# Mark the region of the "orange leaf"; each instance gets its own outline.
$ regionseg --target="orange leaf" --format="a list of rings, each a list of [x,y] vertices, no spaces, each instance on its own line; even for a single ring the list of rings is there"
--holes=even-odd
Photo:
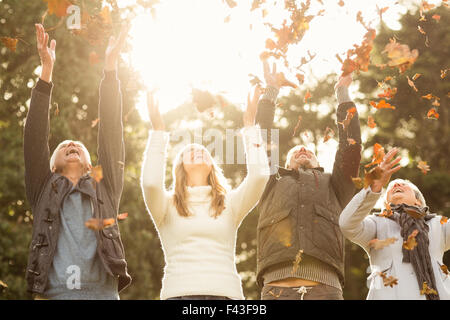
[[[376,143],[375,144],[373,148],[373,153],[372,162],[364,167],[366,167],[366,168],[371,166],[377,164],[381,163],[385,155],[385,153],[384,149],[380,144]]]
[[[436,295],[438,294],[436,290],[428,286],[427,282],[423,282],[423,285],[421,291],[420,289],[420,294],[423,295],[429,295],[433,294]]]
[[[424,96],[422,96],[422,98],[430,100],[434,97],[434,95],[430,93]]]
[[[416,237],[419,231],[416,229],[408,236],[407,240],[403,242],[403,248],[407,250],[412,250],[417,246],[417,242],[415,237]]]
[[[118,214],[117,219],[119,220],[123,220],[127,218],[128,217],[128,213],[126,212],[124,213],[122,213]]]
[[[395,106],[393,106],[388,103],[383,99],[377,103],[373,101],[370,101],[370,105],[377,109],[395,109]]]
[[[418,91],[418,90],[415,85],[413,81],[407,76],[408,84],[409,86],[413,88],[417,93]]]
[[[355,140],[351,138],[347,138],[348,143],[351,145],[357,144],[356,143],[356,141]]]
[[[67,15],[67,8],[72,4],[67,0],[44,0],[42,1],[47,2],[48,11],[49,15],[54,14],[58,17],[63,17]]]
[[[394,237],[392,238],[388,238],[384,240],[374,239],[370,240],[368,244],[369,248],[372,248],[376,250],[379,250],[396,242],[397,240],[398,239]]]
[[[432,19],[433,19],[437,22],[439,22],[441,17],[440,15],[436,14],[435,13],[432,17]]]
[[[447,71],[450,70],[450,69],[443,69],[445,70],[441,70],[441,76],[440,74],[441,79],[444,79],[447,75]]]
[[[398,285],[398,279],[392,276],[387,277],[386,273],[382,272],[379,272],[379,275],[382,277],[384,286],[390,286],[391,288],[395,285]]]
[[[397,88],[386,88],[383,93],[379,94],[378,95],[379,98],[387,98],[385,99],[389,100],[394,97],[397,92]]]
[[[442,216],[440,220],[440,222],[442,225],[448,222],[448,217],[444,216]]]
[[[372,116],[368,116],[368,118],[367,125],[371,128],[375,128],[377,126]]]
[[[293,138],[295,136],[297,131],[300,126],[300,125],[302,118],[299,114],[298,119],[298,120],[293,132],[293,136],[292,134]]]
[[[421,26],[418,26],[418,31],[423,34],[425,35],[426,33]]]
[[[115,220],[114,218],[102,219],[91,218],[85,222],[85,226],[90,229],[93,230],[102,230],[102,229],[110,227],[115,224]]]
[[[18,41],[18,39],[14,38],[6,37],[0,37],[0,41],[10,50],[13,52],[17,51],[16,50],[16,48]]]
[[[90,173],[90,175],[98,184],[103,178],[103,173],[102,168],[99,164],[98,166],[93,167]]]
[[[343,0],[340,0],[338,3],[339,6],[343,7],[345,4]]]
[[[426,161],[419,161],[418,166],[417,164],[417,168],[419,168],[422,172],[423,174],[427,174],[428,171],[430,171],[430,167],[428,166]]]
[[[385,47],[382,53],[386,53],[389,59],[388,66],[392,68],[398,68],[400,73],[404,73],[414,63],[418,57],[419,53],[417,49],[411,51],[408,45],[404,44],[397,43],[395,39],[390,39],[390,41]]]
[[[385,202],[385,208],[381,214],[378,216],[387,217],[388,217],[392,216],[393,212],[392,213],[391,207],[389,203]]]
[[[305,95],[304,99],[304,103],[307,103],[307,100],[311,98],[312,96],[310,92],[308,91],[310,90],[308,90]]]
[[[296,73],[296,77],[299,83],[302,84],[304,83],[304,75],[298,73],[297,75]]]
[[[413,81],[417,80],[421,75],[420,73],[416,73],[412,78]]]
[[[323,142],[326,142],[327,141],[334,136],[334,132],[331,128],[327,127],[325,131],[325,134]]]
[[[100,120],[101,119],[97,118],[96,119],[92,121],[91,126],[93,128],[97,125]]]
[[[428,11],[434,8],[435,6],[434,4],[430,4],[426,1],[422,1],[421,8],[424,12]]]
[[[280,87],[288,86],[293,88],[297,88],[297,85],[290,81],[286,79],[285,75],[281,72],[277,74],[277,80]]]
[[[427,118],[430,119],[436,120],[439,119],[439,114],[436,110],[435,108],[431,108],[427,113]]]
[[[440,267],[444,274],[446,274],[448,277],[449,273],[448,268],[445,264],[441,265],[440,266]]]
[[[346,130],[350,123],[356,112],[356,107],[353,107],[349,109],[348,108],[345,120],[341,121],[343,122],[337,122],[342,125],[344,130]]]

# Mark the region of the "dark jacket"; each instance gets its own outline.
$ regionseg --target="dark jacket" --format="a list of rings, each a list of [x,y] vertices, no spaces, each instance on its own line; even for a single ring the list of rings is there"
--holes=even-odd
[[[343,130],[342,125],[338,125],[339,129],[339,146],[336,154],[332,174],[324,173],[322,168],[292,170],[283,168],[279,168],[277,172],[271,176],[258,206],[259,210],[259,219],[257,229],[257,284],[263,286],[263,274],[268,268],[294,261],[299,250],[303,250],[303,254],[312,256],[334,267],[343,286],[344,283],[344,238],[339,227],[339,215],[354,194],[355,188],[351,178],[357,176],[361,157],[361,143],[359,119],[356,112],[347,130]],[[274,104],[268,100],[261,100],[259,104],[257,119],[263,129],[273,125]],[[337,119],[340,123],[345,119],[348,109],[355,106],[353,102],[339,104],[337,112]],[[356,144],[350,145],[347,138],[355,139]]]
[[[72,187],[72,182],[65,177],[50,170],[49,163],[50,152],[48,143],[49,131],[49,108],[52,85],[40,80],[32,91],[30,108],[27,116],[24,133],[25,182],[27,198],[31,206],[33,215],[33,228],[32,241],[30,246],[26,276],[28,287],[28,291],[41,294],[45,291],[49,269],[52,263],[58,238],[60,226],[60,210],[66,196]],[[118,278],[118,288],[119,292],[130,284],[131,278],[127,271],[127,264],[125,260],[124,251],[117,222],[117,216],[123,185],[124,161],[125,157],[122,124],[122,106],[120,90],[120,84],[115,72],[107,72],[100,86],[98,142],[98,163],[103,169],[103,179],[98,183],[88,175],[82,176],[78,183],[81,192],[89,196],[93,205],[93,217],[98,219],[115,218],[116,222],[113,226],[99,231],[95,231],[97,239],[97,252],[107,272]]]

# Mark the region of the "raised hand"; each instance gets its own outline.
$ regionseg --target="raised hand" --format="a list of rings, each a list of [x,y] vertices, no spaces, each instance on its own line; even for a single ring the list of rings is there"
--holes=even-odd
[[[165,125],[160,113],[158,104],[154,97],[153,93],[148,91],[147,94],[147,105],[149,117],[153,128],[153,130],[162,131],[166,130],[165,129]]]
[[[280,81],[278,80],[278,76],[276,70],[276,65],[277,64],[273,63],[272,71],[271,71],[268,63],[267,60],[263,60],[263,68],[265,81],[267,86],[271,86],[277,88],[278,90],[281,86],[280,85]]]
[[[105,53],[105,71],[112,71],[117,69],[117,63],[119,54],[123,47],[129,30],[129,25],[127,24],[122,26],[120,33],[117,39],[113,36],[110,37]]]
[[[344,77],[340,76],[338,81],[335,86],[335,90],[340,87],[349,87],[352,81],[352,76],[353,75],[349,74],[345,76]]]
[[[394,173],[401,169],[401,165],[397,165],[400,161],[402,157],[399,156],[393,159],[396,154],[397,154],[398,150],[397,148],[394,148],[388,152],[383,159],[383,161],[379,164],[380,172],[380,178],[373,180],[373,181],[370,187],[373,192],[380,192],[384,185],[388,183],[393,173]]]
[[[262,93],[261,87],[257,86],[256,86],[254,90],[253,96],[251,99],[250,94],[249,92],[247,102],[247,107],[243,115],[243,122],[245,127],[249,127],[255,125],[255,120],[257,111],[257,107],[259,99]]]
[[[41,62],[42,68],[41,75],[41,79],[47,82],[51,82],[52,78],[52,74],[54,63],[56,59],[55,51],[56,45],[56,40],[53,39],[50,44],[50,47],[48,47],[49,35],[45,31],[44,27],[40,24],[35,24],[36,31],[36,35],[37,47]]]

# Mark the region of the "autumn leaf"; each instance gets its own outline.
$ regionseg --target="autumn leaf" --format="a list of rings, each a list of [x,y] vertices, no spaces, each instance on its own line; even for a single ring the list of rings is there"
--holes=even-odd
[[[304,99],[304,103],[307,103],[308,99],[310,99],[312,96],[309,90],[308,90],[305,95]]]
[[[42,1],[47,2],[48,11],[49,15],[54,14],[58,17],[63,17],[67,15],[67,8],[72,4],[67,0],[44,0]]]
[[[423,34],[426,35],[426,33],[421,26],[418,26],[418,31]]]
[[[440,106],[440,103],[438,99],[435,99],[432,104],[432,105],[436,107]]]
[[[375,128],[377,126],[375,122],[373,117],[372,116],[368,116],[368,118],[367,125],[371,128]]]
[[[428,174],[426,173],[431,170],[430,169],[429,165],[427,165],[427,161],[419,161],[418,166],[417,164],[417,168],[419,168],[422,172],[424,174]]]
[[[397,240],[398,239],[394,237],[392,238],[388,238],[384,240],[374,239],[370,240],[368,244],[369,248],[372,248],[376,250],[379,250],[396,242]]]
[[[297,73],[296,76],[297,79],[300,84],[303,84],[304,82],[304,75],[302,74]]]
[[[421,75],[420,73],[418,73],[414,74],[414,76],[412,78],[413,81],[417,80]]]
[[[427,118],[430,119],[436,120],[439,119],[439,114],[436,110],[435,108],[431,108],[427,113]]]
[[[365,171],[364,180],[364,187],[366,188],[370,186],[373,182],[375,180],[379,179],[381,175],[381,168],[378,166],[376,166],[369,171]]]
[[[448,222],[448,217],[444,216],[442,216],[440,220],[440,222],[442,225]]]
[[[0,287],[7,288],[8,288],[8,285],[4,282],[1,280],[0,281]]]
[[[389,88],[385,89],[383,93],[379,94],[378,95],[379,98],[386,98],[388,100],[393,99],[396,93],[397,93],[397,89],[396,87],[394,88]]]
[[[362,189],[364,185],[362,179],[360,177],[354,178],[352,176],[352,181],[354,185],[357,189]]]
[[[433,294],[436,295],[438,294],[436,290],[428,286],[427,282],[423,282],[423,285],[421,291],[420,289],[420,294],[423,295],[429,295]]]
[[[388,277],[385,272],[379,272],[379,275],[382,277],[384,286],[390,286],[391,288],[395,285],[398,285],[398,279],[392,276],[390,276]]]
[[[384,217],[388,217],[392,216],[393,212],[392,213],[391,207],[389,203],[385,202],[385,208],[381,214],[378,216]]]
[[[348,143],[351,145],[357,144],[356,143],[356,141],[355,140],[351,138],[347,138]]]
[[[93,128],[97,125],[100,120],[101,119],[97,118],[91,122],[91,127]]]
[[[445,264],[441,265],[440,266],[440,267],[444,274],[446,274],[448,277],[449,273],[448,268]]]
[[[90,175],[98,184],[103,178],[103,173],[101,165],[97,165],[91,169]]]
[[[225,0],[225,1],[230,8],[236,7],[237,5],[237,3],[233,0]]]
[[[440,77],[442,78],[440,79],[444,79],[447,75],[447,71],[450,70],[450,69],[445,69],[440,71],[441,73]]]
[[[407,76],[406,76],[408,81],[408,85],[414,89],[414,91],[418,92],[418,90],[415,85],[413,81]]]
[[[430,93],[424,96],[422,96],[422,98],[430,100],[434,98],[435,96],[432,94]]]
[[[389,59],[388,66],[392,68],[398,68],[400,73],[404,73],[407,69],[411,67],[418,57],[419,53],[417,49],[411,51],[408,45],[397,43],[395,37],[394,39],[390,39],[390,41],[385,47],[382,53],[387,53],[388,59]]]
[[[298,129],[299,129],[302,118],[302,117],[300,114],[298,117],[298,120],[293,132],[293,136],[292,134],[293,138],[295,136]]]
[[[325,131],[324,139],[323,142],[326,142],[327,141],[334,136],[334,132],[331,128],[327,127]]]
[[[367,167],[365,168],[381,163],[383,160],[384,155],[385,157],[385,152],[383,147],[380,144],[376,143],[374,144],[373,151],[372,162],[369,164],[364,166]]]
[[[337,123],[342,125],[344,130],[346,130],[350,123],[356,112],[356,107],[353,107],[347,110],[346,118],[341,122],[339,122]]]
[[[18,41],[18,39],[14,38],[6,37],[0,37],[0,41],[10,50],[13,52],[17,51],[16,50],[16,48]]]
[[[115,223],[115,219],[113,218],[103,219],[91,218],[85,222],[85,227],[89,228],[89,229],[98,231],[99,230],[113,226]]]
[[[388,103],[383,99],[377,103],[373,101],[369,101],[370,105],[377,109],[395,109],[395,106],[393,106]]]
[[[302,257],[303,251],[301,248],[296,255],[295,259],[293,263],[292,273],[294,274],[298,270],[299,264],[302,260]]]
[[[126,212],[124,213],[122,213],[118,214],[117,219],[118,220],[123,220],[127,218],[128,217],[128,213]]]
[[[407,250],[412,250],[417,246],[417,242],[415,237],[416,237],[419,231],[416,229],[408,236],[407,240],[403,242],[403,248]]]
[[[426,1],[422,1],[421,6],[421,10],[425,12],[426,12],[434,8],[435,6],[434,4],[430,4]]]

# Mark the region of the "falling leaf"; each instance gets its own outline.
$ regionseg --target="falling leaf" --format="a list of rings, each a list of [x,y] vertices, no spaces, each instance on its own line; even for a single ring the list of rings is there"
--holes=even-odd
[[[298,117],[298,120],[293,132],[293,136],[292,134],[293,138],[295,136],[298,129],[299,129],[302,118],[302,117],[300,114]]]
[[[446,274],[448,277],[449,273],[448,268],[445,264],[441,265],[440,266],[440,267],[444,274]]]
[[[10,50],[13,52],[17,51],[16,50],[16,48],[18,40],[19,39],[7,37],[0,37],[0,41]]]
[[[435,120],[439,119],[439,114],[436,110],[435,108],[431,108],[427,113],[427,118],[430,119]]]
[[[381,214],[378,216],[385,217],[389,217],[393,215],[393,211],[392,213],[391,207],[389,203],[385,202],[385,208]]]
[[[440,103],[438,99],[435,99],[432,104],[432,105],[436,107],[440,106]]]
[[[355,140],[351,138],[347,138],[348,143],[351,145],[357,144],[356,143],[356,141]]]
[[[444,79],[447,75],[448,70],[450,70],[450,69],[445,69],[440,71],[441,73],[440,77],[442,78],[440,79]]]
[[[418,162],[417,168],[419,168],[422,172],[423,174],[427,174],[428,171],[430,171],[430,167],[427,165],[427,161],[419,161],[419,164]]]
[[[368,171],[365,171],[364,174],[364,187],[366,188],[372,185],[373,181],[379,179],[381,176],[381,169],[379,166],[375,166],[375,167]],[[373,164],[368,164],[371,165]]]
[[[323,142],[326,142],[327,141],[334,136],[334,132],[331,128],[327,127],[326,128]]]
[[[390,39],[390,41],[385,47],[382,53],[387,53],[388,59],[389,59],[388,66],[392,68],[398,68],[400,73],[404,72],[411,67],[418,57],[419,53],[417,49],[411,51],[408,45],[404,44],[397,43],[395,37],[394,39]]]
[[[396,242],[397,240],[398,239],[394,237],[392,238],[388,238],[384,240],[374,239],[370,240],[368,244],[369,248],[372,248],[376,250],[379,250]]]
[[[420,290],[420,294],[423,295],[429,295],[433,294],[436,295],[438,294],[436,290],[428,286],[427,282],[423,282],[422,290]]]
[[[297,73],[296,76],[297,79],[300,84],[303,84],[304,82],[304,75],[299,73]]]
[[[302,258],[303,250],[300,249],[296,255],[295,259],[293,263],[292,273],[294,274],[298,270],[299,264],[302,260]]]
[[[389,88],[385,89],[383,93],[379,94],[378,95],[379,98],[386,98],[388,100],[393,99],[396,93],[397,93],[397,89],[396,87],[394,88]]]
[[[395,106],[393,106],[388,103],[383,99],[377,103],[373,101],[369,101],[370,105],[377,109],[395,109]]]
[[[418,31],[423,34],[425,35],[426,33],[421,26],[418,26]]]
[[[97,165],[91,169],[90,175],[98,184],[103,178],[103,173],[101,165]]]
[[[92,121],[91,126],[93,128],[97,125],[100,120],[101,119],[97,118],[96,119]]]
[[[103,219],[91,218],[85,222],[85,227],[89,228],[89,229],[98,231],[99,230],[113,226],[115,223],[115,219],[113,218]]]
[[[425,12],[430,10],[434,8],[435,6],[434,4],[430,4],[426,1],[422,1],[421,5],[421,9]]]
[[[238,5],[237,4],[234,0],[225,0],[225,1],[230,8],[232,8]]]
[[[375,122],[373,117],[372,116],[368,116],[368,118],[367,125],[371,128],[375,128],[377,126]]]
[[[342,62],[339,56],[337,55],[342,64],[342,77],[343,77],[354,72],[367,71],[370,63],[370,53],[373,47],[373,41],[376,35],[376,31],[367,27],[361,17],[361,12],[358,12],[357,19],[367,30],[366,34],[365,34],[361,45],[354,45],[354,48],[347,51],[347,55],[346,59]]]
[[[122,213],[118,214],[117,219],[118,220],[123,220],[127,218],[128,217],[128,213],[126,212],[124,213]]]
[[[403,242],[403,248],[407,250],[412,250],[417,246],[417,242],[415,237],[416,237],[419,231],[416,229],[408,236],[407,240]]]
[[[344,130],[346,130],[348,127],[357,110],[356,111],[356,107],[352,107],[347,110],[346,118],[341,122],[339,122],[337,123],[342,125]]]
[[[340,0],[338,3],[339,6],[343,7],[345,4],[343,0]]]
[[[418,90],[415,85],[413,81],[407,76],[406,76],[408,81],[408,85],[413,88],[417,93],[418,91]]]
[[[384,286],[390,286],[391,288],[395,285],[398,285],[398,279],[392,276],[390,276],[388,277],[385,272],[379,272],[379,275],[382,277]]]
[[[385,153],[384,149],[380,144],[376,143],[374,144],[373,151],[372,162],[364,166],[367,168],[380,163],[382,162],[385,155]]]
[[[7,288],[8,288],[8,285],[4,282],[1,280],[0,281],[0,287]]]
[[[224,23],[226,23],[230,22],[231,16],[232,15],[228,15],[224,20]]]
[[[448,217],[444,216],[442,216],[440,220],[440,222],[442,225],[448,222]]]
[[[307,103],[308,99],[310,99],[312,96],[309,90],[308,90],[305,95],[304,99],[304,103]]]
[[[71,5],[73,5],[67,0],[44,0],[42,1],[47,2],[48,12],[50,15],[54,14],[58,17],[63,17],[67,15],[67,8]]]
[[[354,178],[352,176],[352,181],[354,185],[357,189],[362,189],[364,185],[362,179],[360,177]]]
[[[424,96],[422,96],[422,98],[430,100],[433,99],[434,95],[430,93]]]
[[[421,75],[420,73],[418,73],[414,74],[414,76],[412,78],[413,81],[417,80]]]
[[[432,19],[433,19],[437,22],[439,22],[441,17],[440,15],[436,14],[435,13],[432,17]]]

